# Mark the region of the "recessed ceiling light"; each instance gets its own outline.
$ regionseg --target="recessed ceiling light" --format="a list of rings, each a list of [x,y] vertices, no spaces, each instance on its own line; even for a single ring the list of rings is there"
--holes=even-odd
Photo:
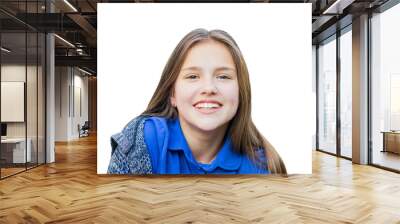
[[[354,2],[356,0],[337,0],[327,8],[322,14],[342,14],[344,9]]]
[[[78,12],[78,10],[69,2],[67,1],[69,0],[64,0],[64,1],[73,11]]]
[[[12,51],[4,47],[1,47],[1,51],[3,51],[7,53],[10,53]]]
[[[75,48],[75,45],[74,45],[65,39],[60,36],[56,34],[53,35],[68,45],[74,48]]]
[[[78,67],[77,66],[78,70],[79,70],[84,73],[89,75],[92,76],[92,74],[87,71],[82,69]]]

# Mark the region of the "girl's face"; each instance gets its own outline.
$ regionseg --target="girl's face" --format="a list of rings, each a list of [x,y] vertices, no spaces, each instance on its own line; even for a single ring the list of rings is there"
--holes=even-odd
[[[239,91],[236,68],[232,56],[227,48],[221,43],[211,40],[207,40],[195,44],[188,52],[174,86],[174,92],[171,101],[172,105],[176,106],[178,111],[180,122],[187,126],[203,131],[212,131],[227,124],[235,115],[238,108],[239,100]]]

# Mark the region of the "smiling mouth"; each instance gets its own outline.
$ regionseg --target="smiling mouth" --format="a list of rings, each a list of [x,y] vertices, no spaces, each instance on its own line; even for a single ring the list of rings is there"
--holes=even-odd
[[[222,105],[217,103],[198,103],[194,105],[196,108],[201,109],[214,109],[222,107]]]
[[[216,101],[199,101],[193,105],[196,109],[199,112],[203,114],[211,114],[216,112],[220,110],[223,106],[222,104]]]

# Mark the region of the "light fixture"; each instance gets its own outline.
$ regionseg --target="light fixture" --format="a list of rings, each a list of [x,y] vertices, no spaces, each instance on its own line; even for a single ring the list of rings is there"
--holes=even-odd
[[[1,49],[0,47],[1,51],[3,51],[7,53],[10,53],[12,51],[4,47],[1,47]]]
[[[53,35],[68,45],[74,48],[75,48],[75,45],[74,45],[65,39],[60,36],[56,34]]]
[[[342,14],[344,9],[354,2],[356,0],[337,0],[325,10],[324,11],[322,14]]]
[[[78,12],[78,10],[69,2],[67,1],[69,0],[64,0],[64,1],[73,11]]]
[[[88,76],[92,76],[92,74],[87,71],[82,69],[78,67],[77,66],[78,70],[79,70],[84,73],[90,75]]]
[[[76,51],[78,55],[84,55],[83,49],[79,48],[77,48]]]

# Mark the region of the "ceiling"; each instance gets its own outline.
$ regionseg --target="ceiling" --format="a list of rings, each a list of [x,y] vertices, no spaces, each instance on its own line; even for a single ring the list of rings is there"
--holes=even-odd
[[[97,65],[97,3],[115,3],[160,2],[164,3],[173,2],[184,2],[177,0],[173,1],[163,0],[158,1],[122,0],[47,0],[47,8],[45,0],[24,1],[12,0],[1,0],[0,5],[0,19],[2,32],[7,34],[2,36],[7,39],[9,45],[22,52],[23,48],[17,46],[24,46],[25,40],[22,36],[25,31],[54,32],[59,36],[55,40],[56,65],[63,66],[79,66],[90,71],[95,74]],[[312,31],[313,43],[315,44],[335,33],[337,29],[351,24],[352,17],[364,12],[368,10],[372,10],[386,2],[388,0],[254,0],[252,1],[238,1],[242,2],[267,3],[312,3]],[[29,43],[27,52],[33,52],[32,48],[36,47],[35,43]],[[187,2],[230,2],[228,1],[218,1],[208,0],[192,1]]]

